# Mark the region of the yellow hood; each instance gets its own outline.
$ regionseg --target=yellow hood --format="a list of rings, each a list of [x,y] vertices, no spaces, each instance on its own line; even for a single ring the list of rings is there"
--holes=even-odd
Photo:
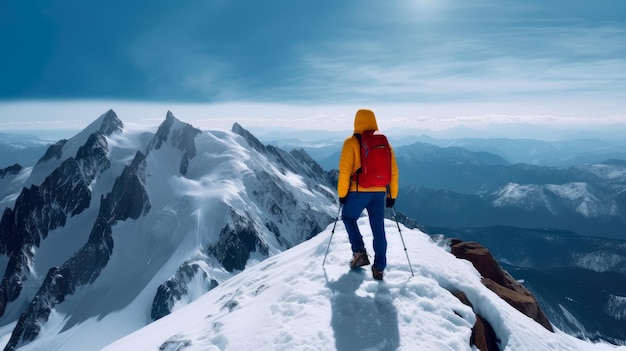
[[[354,134],[362,134],[366,130],[378,130],[376,119],[373,111],[366,109],[361,109],[356,112],[354,123]]]

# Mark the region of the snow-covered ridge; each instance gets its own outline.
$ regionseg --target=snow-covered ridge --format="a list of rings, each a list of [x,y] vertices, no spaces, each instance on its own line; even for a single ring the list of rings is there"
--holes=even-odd
[[[558,214],[558,209],[563,208],[569,209],[588,218],[619,215],[618,210],[618,206],[614,200],[609,201],[596,197],[591,189],[589,184],[582,182],[575,182],[558,185],[554,184],[547,184],[543,185],[510,183],[502,187],[493,194],[492,204],[496,207],[520,207],[528,210],[539,209],[546,209],[554,215]]]
[[[459,301],[451,292],[457,290],[465,292],[476,310],[490,322],[500,340],[500,349],[513,351],[522,350],[622,350],[626,348],[585,342],[558,331],[552,333],[510,306],[482,284],[480,275],[469,262],[454,258],[445,246],[419,231],[400,227],[415,274],[412,278],[395,222],[387,220],[385,226],[389,241],[387,274],[384,282],[374,282],[368,269],[349,270],[350,247],[345,230],[339,222],[334,233],[325,268],[321,265],[331,234],[332,224],[314,238],[248,269],[212,290],[193,303],[104,348],[108,351],[139,349],[146,350],[472,350],[469,340],[476,317],[472,309]],[[367,217],[358,220],[370,251],[371,237]]]

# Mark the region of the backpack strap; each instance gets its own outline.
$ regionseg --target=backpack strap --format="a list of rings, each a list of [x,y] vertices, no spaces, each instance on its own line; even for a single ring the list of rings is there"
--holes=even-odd
[[[351,184],[353,180],[352,177],[355,173],[356,175],[356,192],[358,192],[359,183],[358,180],[359,176],[362,171],[361,167],[360,166],[350,178],[350,182],[351,182],[349,187],[351,187]],[[353,136],[357,138],[359,145],[359,158],[361,157],[362,147],[362,135],[358,133],[354,133]]]

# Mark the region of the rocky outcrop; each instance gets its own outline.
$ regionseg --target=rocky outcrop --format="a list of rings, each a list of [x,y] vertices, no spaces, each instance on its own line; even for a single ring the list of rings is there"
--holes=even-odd
[[[470,339],[470,345],[475,345],[480,351],[499,351],[498,343],[500,341],[497,337],[493,328],[488,321],[483,318],[480,314],[476,314],[476,321],[474,326],[472,329],[472,333]],[[452,294],[465,304],[473,308],[473,306],[463,291],[456,291]]]
[[[475,242],[465,242],[453,238],[450,242],[451,252],[458,258],[465,259],[471,262],[481,275],[483,284],[518,310],[536,321],[550,331],[554,331],[550,322],[543,312],[536,299],[524,286],[519,283],[504,270],[500,266],[488,249]]]
[[[173,308],[177,301],[180,301],[183,297],[189,293],[189,285],[195,279],[200,279],[203,286],[202,291],[208,291],[218,286],[218,282],[214,279],[209,279],[205,271],[202,270],[201,265],[197,262],[192,262],[188,261],[179,267],[175,275],[159,286],[152,305],[151,314],[152,320],[157,320],[171,313]]]
[[[232,211],[230,216],[233,218],[226,226],[222,228],[219,236],[219,240],[208,248],[208,252],[217,259],[228,272],[232,272],[235,270],[243,270],[252,252],[259,252],[263,255],[268,255],[268,247],[259,236],[259,233],[255,227],[253,221]]]
[[[553,333],[554,331],[550,322],[539,305],[535,297],[523,286],[519,283],[504,270],[500,266],[488,249],[476,242],[467,242],[457,239],[450,239],[451,253],[460,259],[465,259],[471,262],[482,277],[483,284],[516,309],[537,322]],[[481,350],[497,350],[497,338],[493,330],[483,318],[477,315],[477,322],[473,330],[472,337],[474,344]],[[472,305],[462,292],[454,292],[460,300],[470,306]],[[481,347],[478,343],[485,344]]]

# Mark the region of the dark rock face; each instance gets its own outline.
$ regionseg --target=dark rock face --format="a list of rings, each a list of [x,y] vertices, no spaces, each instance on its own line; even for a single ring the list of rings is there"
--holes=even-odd
[[[147,193],[142,185],[143,170],[145,166],[145,156],[138,151],[135,158],[130,165],[125,167],[120,176],[116,180],[112,190],[107,197],[102,197],[99,213],[86,244],[66,262],[62,266],[51,268],[35,297],[21,316],[4,351],[14,350],[22,344],[32,341],[39,334],[41,327],[48,319],[52,309],[58,304],[64,301],[67,296],[73,294],[79,286],[93,283],[107,264],[112,253],[114,244],[112,236],[112,227],[118,220],[135,219],[150,209]]]
[[[153,321],[161,318],[171,313],[173,307],[176,301],[181,299],[183,296],[188,294],[188,285],[190,281],[199,274],[201,274],[204,281],[208,279],[207,275],[200,267],[198,263],[185,262],[178,270],[176,274],[158,288],[157,292],[152,304],[151,317]],[[206,283],[208,284],[207,291],[215,288],[218,284],[216,280],[212,279]]]
[[[53,159],[53,158],[58,159],[62,156],[62,151],[63,147],[66,143],[69,140],[63,139],[48,147],[47,151],[46,152],[38,162],[39,163],[45,162],[45,161]]]
[[[554,331],[550,322],[545,315],[534,296],[524,287],[503,270],[492,255],[486,248],[475,242],[466,242],[455,239],[451,239],[450,244],[452,253],[458,258],[470,261],[482,276],[482,283],[512,306],[552,332]]]
[[[201,133],[201,131],[186,123],[179,121],[172,113],[168,111],[165,121],[161,124],[147,150],[153,149],[158,150],[171,137],[170,144],[183,152],[179,171],[183,176],[187,173],[189,162],[196,154],[196,148],[194,140],[195,136]]]
[[[101,207],[100,211],[112,220],[123,220],[128,218],[137,219],[140,215],[148,212],[151,207],[146,190],[143,185],[145,177],[145,157],[141,152],[137,152],[133,161],[130,165],[126,167],[116,181],[111,191],[106,198],[102,199]]]
[[[16,200],[14,209],[7,208],[0,221],[0,253],[9,255],[9,262],[0,287],[0,316],[4,314],[6,304],[18,298],[24,282],[31,275],[27,263],[33,259],[33,247],[39,246],[42,239],[45,239],[50,231],[65,225],[67,218],[81,213],[88,207],[91,201],[91,183],[99,174],[110,167],[110,161],[107,157],[107,144],[105,136],[99,133],[93,133],[78,151],[75,157],[71,157],[66,160],[46,178],[40,186],[33,185],[29,188],[24,188]]]
[[[13,165],[0,170],[0,178],[3,178],[8,175],[17,175],[23,168],[21,165],[16,163],[16,164]]]
[[[268,246],[260,238],[253,221],[234,212],[230,212],[233,219],[230,223],[221,230],[218,242],[208,248],[209,253],[216,257],[227,271],[232,272],[235,270],[243,270],[249,258],[251,253],[257,251],[264,255],[268,255]]]
[[[105,113],[102,117],[102,122],[99,128],[100,132],[105,135],[110,135],[117,132],[122,131],[123,127],[123,122],[119,119],[114,111],[111,109]]]

